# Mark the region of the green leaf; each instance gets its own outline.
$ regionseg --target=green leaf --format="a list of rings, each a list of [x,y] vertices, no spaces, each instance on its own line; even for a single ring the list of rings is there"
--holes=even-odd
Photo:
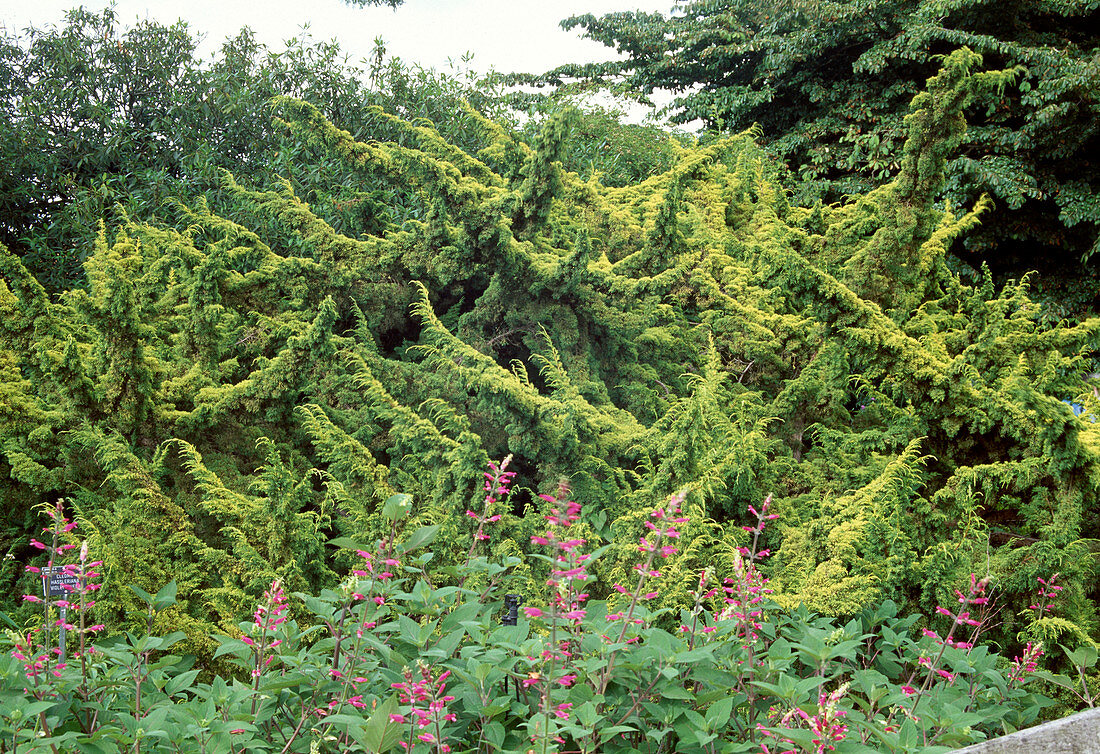
[[[410,552],[418,548],[426,546],[435,541],[440,529],[440,525],[432,525],[419,528],[401,545],[405,553]]]
[[[168,696],[172,696],[186,689],[190,688],[200,672],[200,669],[193,669],[179,674],[173,677],[165,684],[164,691]]]
[[[20,708],[25,718],[29,718],[35,716],[52,708],[57,705],[57,702],[51,701],[34,701]]]
[[[162,610],[176,603],[177,593],[177,584],[174,579],[160,589],[152,601],[152,605],[155,610]]]
[[[397,697],[389,697],[374,710],[364,729],[362,738],[357,740],[366,747],[367,751],[373,754],[381,754],[395,747],[401,739],[402,731],[402,726],[396,723],[391,722],[390,715],[397,714],[399,707]]]
[[[239,639],[225,636],[215,636],[221,643],[219,647],[215,652],[214,659],[230,653],[240,659],[252,654],[253,649]]]
[[[1072,651],[1067,648],[1063,645],[1059,645],[1065,652],[1072,665],[1077,668],[1087,669],[1092,667],[1097,663],[1098,657],[1098,652],[1096,647],[1085,644]]]
[[[499,750],[503,748],[505,737],[505,729],[502,723],[495,721],[490,721],[483,727],[483,736],[486,742],[494,749]]]
[[[133,592],[149,606],[154,606],[155,598],[147,592],[134,584],[129,585],[129,587]]]
[[[364,545],[348,537],[338,537],[327,541],[328,545],[342,549],[357,550],[365,550],[369,549]]]
[[[391,496],[383,503],[382,510],[382,515],[387,521],[396,522],[402,520],[408,516],[411,511],[411,506],[412,496],[404,493],[399,493]]]
[[[723,730],[728,726],[732,713],[734,701],[732,697],[725,697],[712,704],[707,710],[705,717],[709,728],[713,731],[719,731]]]

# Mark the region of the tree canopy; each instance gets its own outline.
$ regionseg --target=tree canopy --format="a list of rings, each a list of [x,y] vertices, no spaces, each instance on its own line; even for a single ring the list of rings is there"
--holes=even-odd
[[[339,168],[315,154],[304,159],[298,147],[271,128],[271,98],[290,95],[308,101],[361,137],[373,137],[373,106],[411,118],[428,118],[453,139],[464,127],[464,100],[493,117],[505,118],[504,107],[496,105],[491,84],[466,71],[452,77],[387,58],[379,41],[369,68],[353,65],[335,42],[317,42],[304,33],[288,41],[285,50],[267,50],[247,28],[225,42],[211,63],[196,57],[197,36],[182,22],[168,26],[151,20],[122,28],[112,7],[96,13],[81,8],[68,13],[64,25],[0,35],[0,238],[52,292],[83,282],[82,260],[93,242],[99,218],[119,219],[116,208],[121,205],[130,216],[148,218],[163,210],[167,200],[220,191],[220,170],[229,169],[243,182],[265,184],[287,178],[336,228],[357,234],[360,205],[368,198],[341,190],[339,179],[321,189],[316,178]]]
[[[970,127],[960,148],[948,161],[942,195],[956,207],[968,206],[986,193],[995,201],[990,215],[964,239],[965,248],[999,272],[1068,267],[1077,279],[1080,261],[1096,254],[1100,214],[1096,177],[1100,91],[1100,20],[1096,1],[987,3],[980,0],[844,0],[773,2],[698,0],[682,4],[674,14],[634,12],[574,16],[561,23],[626,55],[620,62],[564,66],[533,80],[554,84],[596,83],[648,94],[660,88],[677,94],[669,109],[674,122],[702,121],[709,128],[734,133],[757,124],[769,152],[791,168],[795,202],[830,201],[865,192],[898,176],[909,102],[947,54],[964,45],[982,54],[988,65],[1017,71],[1012,78],[976,97],[967,110]],[[973,255],[961,257],[979,266]]]
[[[288,41],[285,50],[268,50],[246,29],[226,41],[211,62],[196,57],[197,35],[182,22],[169,26],[148,19],[131,28],[121,27],[113,9],[96,13],[81,9],[68,13],[64,25],[0,36],[0,239],[51,293],[84,283],[82,262],[93,243],[98,220],[149,219],[164,213],[171,202],[203,194],[212,201],[223,192],[219,171],[230,170],[243,185],[270,187],[285,179],[332,228],[352,236],[377,230],[380,215],[404,216],[405,200],[356,183],[341,164],[272,128],[271,98],[288,95],[311,103],[359,139],[406,139],[375,114],[375,108],[409,119],[427,119],[441,135],[463,148],[473,148],[480,132],[463,103],[510,128],[517,126],[496,73],[479,74],[465,66],[439,72],[388,57],[383,42],[377,39],[370,62],[354,65],[336,42],[312,40],[306,32]],[[566,166],[587,176],[597,171],[608,184],[624,185],[668,169],[674,159],[670,136],[657,127],[622,125],[612,110],[588,106],[578,112],[560,156]],[[529,143],[553,108],[531,113],[522,134]]]

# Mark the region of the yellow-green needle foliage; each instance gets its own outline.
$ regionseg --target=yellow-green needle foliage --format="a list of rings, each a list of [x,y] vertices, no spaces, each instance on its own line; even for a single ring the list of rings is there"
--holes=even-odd
[[[750,133],[683,150],[670,172],[616,189],[565,171],[559,161],[571,122],[568,112],[547,121],[533,149],[484,119],[481,144],[461,150],[423,122],[408,123],[379,112],[394,140],[359,142],[301,101],[276,103],[285,126],[341,159],[366,189],[402,205],[377,219],[378,235],[343,237],[289,190],[258,193],[225,176],[225,206],[185,205],[166,223],[104,228],[86,263],[88,286],[51,301],[11,254],[0,254],[0,491],[6,503],[4,545],[19,563],[33,506],[55,495],[69,497],[104,553],[103,621],[116,627],[133,601],[129,583],[152,592],[174,577],[183,597],[172,617],[197,637],[228,628],[277,576],[290,592],[333,586],[350,567],[324,543],[339,536],[366,544],[390,531],[381,504],[397,491],[413,496],[408,525],[439,524],[436,564],[458,566],[468,560],[473,530],[468,515],[489,460],[512,454],[517,488],[488,545],[495,553],[522,554],[542,527],[542,493],[566,476],[588,515],[581,535],[613,546],[592,568],[599,592],[625,580],[636,557],[638,519],[679,490],[691,519],[677,555],[667,561],[664,600],[669,606],[697,581],[699,570],[746,545],[744,510],[773,493],[770,568],[779,601],[843,615],[890,597],[930,611],[964,573],[992,573],[1009,596],[1024,599],[1037,575],[1062,572],[1069,625],[1093,629],[1091,532],[1096,531],[1100,407],[1087,377],[1100,321],[1041,330],[1025,283],[965,286],[944,262],[949,241],[978,223],[984,208],[936,207],[945,160],[964,132],[961,110],[975,91],[1004,84],[1009,73],[976,73],[978,57],[965,50],[952,54],[913,105],[898,180],[843,204],[807,210],[791,206]],[[538,584],[538,562],[505,575],[520,590]],[[1008,609],[1002,627],[1018,630]]]

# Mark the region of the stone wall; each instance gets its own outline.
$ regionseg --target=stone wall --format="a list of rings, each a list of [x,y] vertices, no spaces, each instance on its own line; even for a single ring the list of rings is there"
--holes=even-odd
[[[1030,728],[999,738],[993,739],[958,750],[955,754],[1100,754],[1100,708],[1089,710],[1064,718]]]

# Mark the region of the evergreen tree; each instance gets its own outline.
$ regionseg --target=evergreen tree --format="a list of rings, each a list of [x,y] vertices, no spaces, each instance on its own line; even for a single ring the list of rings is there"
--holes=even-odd
[[[6,501],[3,548],[21,562],[30,509],[45,498],[66,495],[112,555],[101,610],[115,622],[125,613],[130,582],[152,593],[172,575],[190,595],[177,617],[187,626],[231,628],[233,617],[276,576],[304,592],[333,584],[347,565],[324,554],[327,539],[367,542],[389,530],[383,503],[395,492],[411,494],[410,525],[439,525],[438,561],[460,566],[473,534],[466,512],[478,495],[488,459],[511,455],[522,486],[488,544],[497,552],[520,553],[542,528],[543,505],[536,496],[567,476],[588,513],[583,535],[614,546],[596,566],[604,590],[633,561],[637,518],[671,492],[683,491],[694,521],[680,554],[667,562],[668,582],[686,584],[699,567],[745,544],[744,508],[772,493],[779,520],[769,529],[778,599],[845,615],[888,597],[930,610],[967,572],[994,572],[1014,607],[1029,597],[1035,576],[1062,572],[1077,631],[1095,630],[1094,567],[1087,537],[1097,526],[1100,426],[1085,356],[1096,348],[1100,320],[1042,329],[1025,281],[996,289],[989,276],[972,286],[950,271],[945,250],[986,208],[984,202],[959,215],[938,209],[936,198],[969,101],[1010,82],[1013,72],[978,72],[978,54],[954,52],[912,105],[898,179],[843,204],[794,208],[750,133],[684,149],[672,169],[635,185],[612,188],[564,169],[558,160],[563,114],[532,147],[471,111],[471,146],[462,149],[429,127],[375,111],[394,138],[361,142],[300,99],[276,102],[282,127],[310,150],[324,150],[364,187],[419,203],[424,213],[355,237],[340,234],[286,184],[269,192],[246,188],[226,175],[221,209],[201,199],[179,205],[174,226],[133,221],[101,230],[85,266],[89,285],[52,301],[14,254],[0,253],[0,492]],[[1018,628],[1010,608],[1001,629],[1009,639]],[[538,581],[537,563],[512,578]]]

